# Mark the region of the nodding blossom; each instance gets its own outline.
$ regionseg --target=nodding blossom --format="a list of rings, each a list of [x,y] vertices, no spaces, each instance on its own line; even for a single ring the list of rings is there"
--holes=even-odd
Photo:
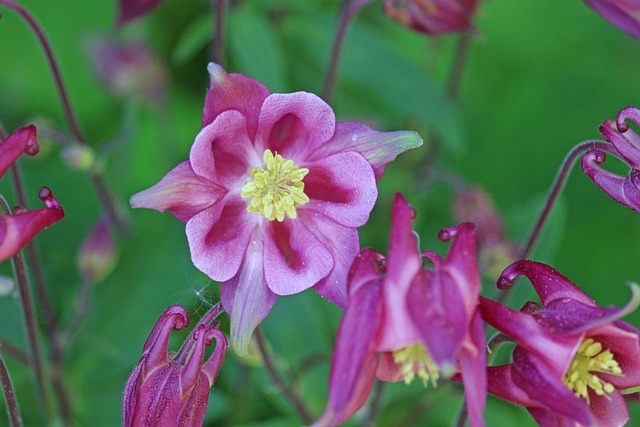
[[[384,12],[392,19],[407,27],[430,36],[461,32],[468,32],[473,30],[472,20],[476,11],[478,0],[384,0]]]

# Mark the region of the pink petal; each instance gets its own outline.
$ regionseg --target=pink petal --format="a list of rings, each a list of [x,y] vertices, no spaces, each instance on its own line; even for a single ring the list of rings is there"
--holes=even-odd
[[[591,412],[594,418],[594,425],[601,427],[621,427],[625,425],[629,419],[629,413],[624,397],[617,391],[616,391],[606,396],[599,396],[594,393],[590,393],[590,406]]]
[[[633,143],[638,141],[638,135],[632,130],[628,129],[625,133],[621,133],[608,126],[606,122],[598,128],[607,141],[611,142],[620,156],[624,158],[629,163],[632,168],[640,169],[640,144],[636,145]],[[610,125],[616,126],[615,122]]]
[[[485,425],[484,420],[484,411],[486,403],[487,389],[486,355],[485,346],[485,333],[483,323],[479,311],[476,311],[472,318],[469,330],[468,345],[463,346],[462,351],[458,359],[462,378],[464,385],[470,424],[473,427],[482,427]]]
[[[387,165],[400,154],[410,149],[418,147],[424,142],[417,133],[410,131],[382,132],[373,130],[361,123],[349,122],[336,123],[335,133],[328,143],[323,145],[311,155],[310,159],[317,160],[340,152],[353,151],[360,153],[372,166],[377,180],[381,178]]]
[[[43,187],[40,191],[40,199],[46,203],[47,207],[35,210],[22,212],[11,215],[0,215],[0,262],[5,260],[13,256],[17,253],[25,246],[40,232],[51,225],[61,220],[64,216],[64,212],[62,208],[51,192],[48,187]]]
[[[303,222],[286,218],[284,222],[271,221],[266,228],[264,236],[265,247],[264,260],[265,280],[272,292],[278,295],[289,295],[298,293],[316,284],[331,272],[335,264],[331,253],[328,249],[307,227]]]
[[[339,153],[330,157],[308,164],[302,163],[301,166],[309,168],[309,173],[304,179],[305,187],[304,192],[310,199],[309,203],[300,208],[316,211],[347,227],[360,227],[366,223],[377,198],[377,190],[373,173],[370,165],[358,153]]]
[[[203,128],[197,136],[191,149],[189,158],[191,166],[196,174],[211,181],[230,189],[235,185],[239,191],[245,183],[240,178],[245,174],[247,178],[253,166],[262,162],[262,154],[258,155],[252,145],[247,133],[247,124],[244,116],[236,111],[226,111],[219,114],[212,123]]]
[[[514,384],[512,377],[512,364],[497,366],[491,366],[487,367],[487,377],[488,391],[493,395],[513,404],[530,408],[540,407],[541,405],[532,399],[522,390]]]
[[[119,0],[119,8],[117,21],[116,25],[122,26],[133,20],[146,14],[152,11],[162,3],[162,0]]]
[[[130,199],[130,203],[133,208],[147,208],[157,210],[161,212],[168,210],[179,219],[186,222],[195,215],[213,205],[225,194],[226,190],[210,181],[194,173],[188,161],[184,161],[169,172],[158,183],[151,187],[135,194]]]
[[[209,63],[208,70],[210,77],[210,88],[207,92],[203,112],[203,127],[207,126],[215,120],[218,115],[227,110],[237,110],[247,119],[247,132],[251,140],[254,140],[258,124],[260,109],[269,92],[267,88],[259,82],[241,74],[227,74],[222,67],[214,63]]]
[[[375,278],[356,288],[354,292],[350,292],[350,302],[340,323],[335,345],[329,382],[329,399],[328,404],[322,417],[315,425],[320,426],[334,426],[347,420],[363,405],[369,394],[375,378],[375,369],[377,361],[376,345],[380,327],[383,322],[381,296],[382,278]]]
[[[454,240],[446,256],[443,269],[451,275],[453,282],[460,290],[463,296],[466,309],[469,314],[474,312],[478,303],[477,298],[480,291],[480,277],[476,252],[476,238],[474,225],[470,223],[463,223],[462,225],[441,230],[438,236],[444,241],[448,241],[453,238]]]
[[[247,250],[240,269],[236,275],[229,280],[221,284],[221,301],[230,318],[230,345],[237,354],[243,357],[250,357],[249,346],[253,332],[260,323],[269,313],[277,297],[268,287],[264,279],[264,272],[262,264],[263,254],[263,244],[260,240],[258,233],[256,232]]]
[[[34,155],[38,153],[39,147],[36,141],[36,130],[35,126],[32,125],[20,128],[16,130],[7,138],[0,143],[0,179],[23,152],[25,152],[30,155]]]
[[[231,197],[227,197],[191,218],[186,225],[186,232],[191,252],[191,257],[195,266],[212,279],[218,281],[227,281],[237,274],[244,257],[252,235],[257,225],[258,216],[246,212],[246,202]]]
[[[601,343],[603,347],[609,349],[614,355],[614,359],[618,362],[624,376],[617,376],[602,374],[598,374],[602,379],[614,385],[616,389],[623,390],[629,388],[640,386],[640,331],[627,323],[621,321],[617,321],[606,325],[593,329],[588,332],[587,336]]]
[[[582,168],[586,175],[610,197],[622,205],[640,212],[640,192],[636,186],[629,186],[628,178],[624,178],[608,171],[596,165],[602,163],[605,159],[604,153],[600,151],[589,151],[583,158],[581,162]]]
[[[640,18],[637,16],[640,9],[638,2],[627,1],[627,2],[612,0],[583,0],[588,5],[605,19],[625,32],[636,38],[640,39]]]
[[[305,92],[297,92],[288,94],[271,94],[265,99],[260,112],[259,127],[256,139],[256,146],[261,150],[270,149],[277,152],[287,159],[291,159],[297,164],[305,160],[312,152],[330,139],[335,129],[335,116],[331,107],[316,95]]]
[[[384,326],[380,346],[380,350],[391,350],[404,347],[420,340],[420,334],[416,329],[407,308],[407,294],[413,278],[422,269],[422,261],[419,254],[417,239],[412,228],[412,221],[416,214],[414,210],[400,194],[396,194],[394,200],[392,208],[392,219],[389,248],[389,255],[386,261],[386,271],[384,293],[385,315],[387,319]]]

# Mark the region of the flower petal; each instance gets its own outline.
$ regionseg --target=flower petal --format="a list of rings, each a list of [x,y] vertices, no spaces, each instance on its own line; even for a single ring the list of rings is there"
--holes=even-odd
[[[258,132],[256,138],[256,146],[261,150],[270,149],[277,152],[287,159],[291,159],[297,164],[304,161],[312,152],[331,138],[335,129],[335,116],[330,106],[315,94],[304,92],[296,92],[288,94],[271,94],[265,99],[260,112]]]
[[[334,426],[343,422],[352,416],[365,402],[373,385],[377,360],[376,346],[383,317],[381,298],[382,278],[374,278],[366,283],[359,286],[350,295],[350,303],[344,314],[339,327],[335,345],[329,382],[329,400],[323,416],[315,425],[320,426]]]
[[[605,396],[599,396],[594,393],[590,393],[590,405],[591,413],[594,419],[594,425],[601,427],[621,427],[625,425],[629,419],[629,412],[624,398],[617,390]]]
[[[614,385],[616,389],[622,390],[639,386],[640,384],[640,331],[632,325],[622,321],[617,321],[592,329],[586,335],[601,343],[604,348],[611,350],[622,371],[623,376],[618,376],[603,374],[597,374],[604,380]]]
[[[618,132],[617,129],[611,128],[617,125],[613,122],[606,122],[598,128],[607,141],[611,142],[620,156],[628,162],[632,168],[640,168],[640,146],[636,146],[633,142],[637,142],[638,136],[633,130],[627,129],[627,131],[623,133]]]
[[[610,0],[584,0],[586,4],[608,21],[633,37],[640,39],[640,19],[637,17],[640,10],[640,5],[635,4],[631,1],[617,2]]]
[[[255,137],[260,109],[264,101],[270,93],[267,88],[258,81],[241,74],[228,74],[219,64],[209,63],[207,68],[210,75],[210,88],[207,92],[203,112],[203,129],[215,120],[218,115],[227,110],[237,110],[247,119],[247,133],[252,141]]]
[[[487,367],[487,377],[488,391],[493,395],[513,404],[529,408],[542,406],[529,397],[524,391],[514,384],[512,377],[512,364],[497,366],[491,366]]]
[[[247,123],[244,116],[237,111],[226,111],[219,114],[212,123],[203,128],[197,136],[191,149],[189,158],[191,166],[196,174],[218,184],[222,185],[229,189],[235,185],[238,193],[244,183],[239,179],[245,174],[248,178],[251,167],[262,163],[262,154],[258,155],[252,145],[247,132]]]
[[[581,162],[582,168],[586,175],[610,197],[614,200],[622,205],[640,212],[640,192],[636,185],[629,186],[628,179],[610,172],[596,165],[605,161],[605,154],[601,151],[597,150],[593,150],[585,154]],[[637,182],[637,171],[631,170],[632,175],[635,171],[636,180]]]
[[[310,199],[309,203],[298,209],[307,209],[316,211],[347,227],[360,227],[366,223],[377,198],[377,190],[374,176],[371,167],[358,153],[339,153],[316,162],[301,165],[309,169],[309,173],[304,179],[304,192]]]
[[[424,142],[416,132],[410,131],[382,132],[373,130],[364,124],[353,122],[341,122],[336,124],[335,132],[332,138],[311,155],[311,159],[318,160],[339,152],[352,151],[358,152],[370,163],[374,170],[376,180],[380,179],[384,173],[386,166],[400,154],[410,149],[418,147]]]
[[[265,245],[264,252],[264,268],[265,280],[271,290],[278,295],[288,295],[295,294],[315,285],[332,271],[334,264],[332,254],[327,248],[307,227],[303,222],[286,218],[284,222],[271,221],[266,228],[264,239]]]
[[[227,197],[191,218],[186,225],[186,233],[194,265],[213,280],[220,281],[227,281],[236,275],[245,256],[245,252],[257,223],[257,216],[246,213],[246,202]]]
[[[472,318],[468,334],[468,344],[464,345],[458,359],[466,398],[470,424],[473,427],[481,427],[485,425],[484,418],[484,411],[486,403],[487,387],[486,355],[485,346],[485,332],[480,312],[476,311]]]
[[[39,147],[36,141],[36,130],[35,126],[31,125],[17,129],[7,138],[0,143],[0,179],[23,152],[25,152],[30,155],[34,155],[38,153]]]
[[[235,352],[242,357],[249,357],[249,345],[254,330],[269,313],[277,297],[268,287],[264,279],[264,272],[262,263],[263,253],[263,244],[256,232],[248,247],[240,269],[236,275],[229,280],[221,284],[221,301],[230,318],[230,345]]]
[[[186,222],[195,215],[211,206],[224,196],[225,189],[194,173],[188,160],[178,165],[163,177],[158,183],[151,187],[135,194],[130,199],[130,205],[134,208],[145,208],[157,210],[161,212],[168,210],[179,219]]]
[[[40,199],[46,203],[47,207],[35,210],[9,215],[0,215],[0,262],[5,260],[13,256],[17,253],[25,246],[40,232],[51,225],[61,220],[64,216],[64,212],[62,208],[51,192],[48,187],[43,187],[40,191]]]

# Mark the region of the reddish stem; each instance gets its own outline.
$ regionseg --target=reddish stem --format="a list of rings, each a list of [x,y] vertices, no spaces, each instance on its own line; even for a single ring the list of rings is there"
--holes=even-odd
[[[15,397],[15,393],[10,379],[9,374],[1,354],[0,352],[0,383],[1,383],[7,406],[11,427],[22,427],[22,422],[17,401]]]

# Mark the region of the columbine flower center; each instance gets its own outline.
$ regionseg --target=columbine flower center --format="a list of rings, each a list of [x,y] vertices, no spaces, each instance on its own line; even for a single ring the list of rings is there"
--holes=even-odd
[[[285,159],[280,155],[268,149],[264,151],[263,160],[266,168],[254,167],[251,172],[252,181],[245,183],[240,194],[242,198],[252,198],[247,208],[247,212],[255,212],[272,221],[276,219],[281,223],[284,219],[285,215],[292,219],[296,219],[296,207],[308,203],[309,199],[305,193],[303,179],[308,173],[310,169],[297,167],[292,160]]]
[[[437,381],[439,377],[439,369],[437,365],[432,359],[424,345],[418,343],[392,352],[393,356],[394,362],[401,365],[400,371],[406,384],[410,384],[417,375],[422,381],[424,386],[427,386],[427,381],[429,381],[433,387],[437,387]]]
[[[614,392],[614,386],[598,377],[595,373],[603,373],[611,375],[622,376],[622,371],[618,363],[609,349],[603,349],[601,343],[590,338],[586,338],[582,343],[573,359],[564,379],[564,382],[570,390],[574,391],[576,395],[583,398],[590,404],[588,391],[590,387],[596,395],[608,397],[608,394]]]

